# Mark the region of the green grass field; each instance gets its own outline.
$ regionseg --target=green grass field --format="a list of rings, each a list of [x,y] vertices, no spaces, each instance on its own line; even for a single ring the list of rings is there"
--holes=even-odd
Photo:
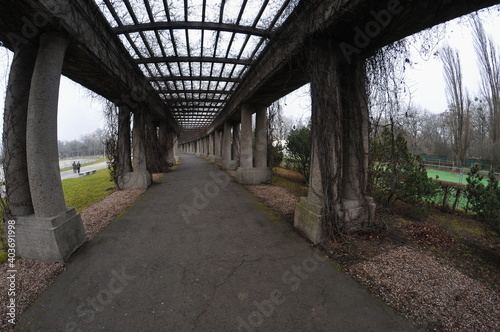
[[[98,201],[99,201],[113,192],[114,184],[110,180],[109,169],[102,169],[91,175],[83,177],[67,179],[62,181],[63,188],[66,204],[69,207],[75,207],[78,212]]]
[[[465,185],[467,185],[467,181],[466,180],[468,175],[465,173],[462,175],[462,182],[460,182],[460,178],[461,176],[459,173],[455,173],[428,168],[427,171],[428,176],[432,178],[432,179],[436,179],[436,175],[439,177],[438,180],[443,181],[457,183],[461,183]],[[487,181],[486,175],[482,182],[486,185],[488,184],[488,179]]]
[[[102,169],[91,175],[83,177],[67,179],[62,181],[62,184],[65,198],[66,206],[76,208],[77,212],[80,212],[87,207],[99,201],[113,192],[114,184],[110,180],[109,169]],[[0,264],[6,259],[7,255],[5,250],[6,244],[3,238],[0,242]]]

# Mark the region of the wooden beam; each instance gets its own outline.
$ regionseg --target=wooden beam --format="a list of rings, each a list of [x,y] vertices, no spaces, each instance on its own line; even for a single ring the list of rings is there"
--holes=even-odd
[[[209,22],[203,22],[193,21],[189,22],[179,21],[171,21],[169,22],[154,22],[120,26],[113,28],[113,31],[118,34],[132,33],[137,32],[156,30],[171,30],[182,29],[205,30],[222,31],[245,34],[258,36],[267,38],[271,38],[271,34],[268,30],[246,26],[242,26],[234,24]]]
[[[243,65],[250,65],[253,61],[249,59],[225,58],[221,57],[210,57],[206,56],[200,57],[193,56],[189,57],[183,57],[169,56],[167,57],[157,57],[145,58],[133,59],[137,64],[158,63],[188,62],[195,62],[218,63],[234,64]]]

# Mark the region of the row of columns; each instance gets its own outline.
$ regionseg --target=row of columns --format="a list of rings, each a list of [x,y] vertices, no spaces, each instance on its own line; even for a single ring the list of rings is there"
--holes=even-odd
[[[10,211],[9,219],[15,223],[16,235],[16,255],[26,258],[54,261],[64,261],[87,240],[80,215],[71,207],[66,207],[60,174],[57,138],[57,113],[60,79],[68,42],[67,36],[57,32],[49,32],[40,36],[38,44],[33,42],[21,43],[16,46],[10,72],[5,101],[3,135],[4,157],[4,172],[8,204]],[[145,127],[144,116],[146,112],[140,108],[131,110],[123,104],[119,107],[118,142],[118,158],[119,185],[120,189],[145,188],[152,182],[146,161]],[[167,134],[167,163],[173,164],[177,162],[176,152],[177,136],[169,130],[167,126],[161,126],[160,131],[153,134],[155,138]],[[130,140],[131,113],[134,113],[133,145]]]
[[[333,42],[311,41],[308,63],[311,85],[312,113],[312,149],[308,195],[300,199],[296,206],[294,220],[294,226],[304,233],[315,244],[335,234],[354,232],[372,227],[375,210],[373,199],[367,194],[368,172],[368,133],[369,123],[366,96],[365,71],[363,59],[353,57],[348,64],[343,54]],[[236,126],[227,121],[224,123],[222,145],[223,168],[227,170],[237,170],[236,178],[240,183],[251,184],[266,182],[271,178],[267,162],[266,107],[246,104],[240,106],[241,121]],[[216,160],[219,153],[219,131],[214,131],[208,137],[183,145],[185,151],[211,157],[212,162]],[[252,126],[252,115],[256,113],[255,148],[253,147]],[[208,140],[208,150],[203,148]],[[241,133],[237,132],[241,125]]]
[[[223,170],[236,171],[236,177],[237,181],[243,184],[256,184],[270,181],[271,177],[271,171],[267,164],[267,107],[258,105],[243,104],[240,108],[241,121],[238,123],[234,123],[228,120],[224,122],[222,130],[217,129],[210,133],[206,136],[195,141],[183,144],[181,148],[183,152],[191,153],[208,158],[211,161],[222,166]],[[253,132],[252,116],[255,112],[256,116],[255,137],[255,150],[253,144],[254,139]]]
[[[162,172],[168,169],[170,165],[175,165],[178,160],[178,148],[177,135],[171,130],[166,122],[162,122],[158,127],[150,122],[146,123],[146,119],[145,112],[139,107],[132,110],[126,105],[119,105],[119,111],[118,134],[118,157],[117,155],[118,181],[117,185],[119,189],[136,189],[147,188],[151,183],[151,170],[155,166],[154,172]],[[130,138],[130,133],[131,117],[133,113],[132,144]],[[147,149],[153,149],[149,152],[150,162],[157,165],[148,165],[147,158]],[[148,141],[146,145],[146,133],[148,137]]]

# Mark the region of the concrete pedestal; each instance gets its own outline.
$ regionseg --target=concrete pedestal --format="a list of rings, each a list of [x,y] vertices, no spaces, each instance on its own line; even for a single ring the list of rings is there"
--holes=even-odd
[[[80,215],[76,213],[75,208],[67,208],[66,212],[54,217],[37,217],[33,214],[31,215],[15,217],[16,223],[16,249],[19,256],[26,258],[49,261],[63,262],[86,241],[85,233]]]
[[[310,201],[307,197],[301,197],[299,201],[296,205],[294,219],[294,227],[298,229],[306,235],[314,244],[318,244],[324,239],[323,224],[324,211],[322,206]]]
[[[223,161],[223,158],[221,157],[215,157],[214,159],[214,163],[220,165],[222,165]]]
[[[238,169],[239,165],[239,161],[237,160],[224,160],[222,164],[222,168],[227,171],[234,171]]]
[[[119,184],[122,190],[130,189],[145,189],[149,187],[151,183],[151,174],[148,172],[141,172],[135,171],[137,172],[133,172],[125,173],[124,176],[119,179]]]
[[[236,178],[239,183],[244,184],[257,184],[266,183],[270,182],[271,178],[271,170],[268,168],[246,168],[238,167]]]
[[[366,229],[373,226],[373,221],[375,213],[376,205],[371,197],[368,197],[368,202],[366,203],[362,201],[354,200],[343,200],[344,214],[344,225],[346,233],[350,233]]]
[[[208,160],[212,162],[215,162],[215,157],[216,159],[215,155],[208,155]]]

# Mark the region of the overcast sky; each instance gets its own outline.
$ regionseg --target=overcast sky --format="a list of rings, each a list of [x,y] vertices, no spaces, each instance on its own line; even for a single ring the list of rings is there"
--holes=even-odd
[[[63,141],[77,139],[84,135],[92,132],[98,128],[104,128],[105,122],[102,113],[102,107],[100,103],[91,99],[85,89],[63,76],[61,83],[58,116],[58,139]],[[417,62],[413,69],[407,70],[407,83],[412,93],[413,102],[434,113],[439,113],[446,110],[447,104],[441,63],[439,59],[434,56],[424,60],[415,51],[413,61]],[[477,96],[480,79],[469,25],[450,22],[439,46],[441,46],[446,42],[459,50],[462,61],[465,84],[473,97]],[[285,115],[300,118],[308,117],[310,113],[310,100],[305,87],[301,89],[295,95],[286,97]],[[0,97],[2,101],[2,120],[4,106],[5,86],[8,79],[8,68],[13,55],[4,48],[0,48]],[[492,35],[500,45],[500,16],[498,10],[491,10],[489,14],[481,15],[488,34]]]

